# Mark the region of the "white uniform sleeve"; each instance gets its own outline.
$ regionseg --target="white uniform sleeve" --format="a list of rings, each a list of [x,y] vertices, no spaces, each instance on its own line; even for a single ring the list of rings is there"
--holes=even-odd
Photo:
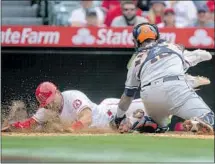
[[[103,100],[100,104],[107,105],[118,105],[118,104],[120,100],[121,99],[113,98],[107,98]]]
[[[92,103],[87,97],[85,94],[79,91],[76,91],[72,98],[72,103],[71,101],[72,105],[73,110],[77,113],[75,114],[79,114],[83,109],[87,108],[91,109],[92,105]]]

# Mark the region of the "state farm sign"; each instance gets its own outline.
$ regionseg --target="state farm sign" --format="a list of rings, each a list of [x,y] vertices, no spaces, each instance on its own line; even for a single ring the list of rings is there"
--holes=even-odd
[[[132,47],[133,43],[132,38],[133,40],[132,34],[127,30],[129,29],[125,29],[121,31],[117,32],[111,29],[106,29],[104,28],[98,29],[97,33],[94,35],[92,34],[90,29],[86,28],[80,28],[75,36],[73,36],[72,41],[73,44],[78,45],[84,44],[89,45],[95,44],[95,43],[99,45],[126,45],[124,46],[131,45]]]
[[[10,46],[47,47],[86,47],[123,48],[132,48],[134,47],[131,27],[123,28],[100,28],[92,27],[88,28],[68,27],[44,26],[3,26],[1,32],[2,38],[1,42],[3,46]],[[198,29],[194,28],[183,29],[167,28],[160,29],[161,37],[162,38],[173,43],[178,43],[182,44],[187,48],[205,48],[205,49],[214,47],[214,43],[210,41],[214,40],[214,34],[213,29],[201,29],[201,33],[203,33],[209,37],[210,43],[208,38],[206,43],[196,44],[194,37]]]
[[[133,45],[133,38],[132,33],[127,30],[129,29],[124,29],[120,32],[114,32],[114,30],[110,29],[99,29],[97,34],[98,38],[97,40],[97,44],[98,44],[102,45],[100,44],[117,45]]]
[[[60,33],[57,31],[35,31],[31,28],[29,28],[25,27],[27,28],[23,28],[20,30],[16,30],[9,28],[8,27],[5,31],[1,31],[1,43],[6,44],[59,44],[60,38]]]
[[[96,31],[86,28],[81,28],[79,29],[78,29],[76,34],[74,35],[72,39],[72,43],[76,45],[80,45],[84,44],[89,45],[95,44],[100,45],[119,46],[132,46],[134,45],[133,40],[133,36],[131,30],[126,29],[122,29],[119,31],[115,29],[99,28],[95,34],[94,32]],[[161,33],[161,38],[169,41],[173,43],[175,43],[176,38],[176,34],[173,32],[167,32],[165,33]]]

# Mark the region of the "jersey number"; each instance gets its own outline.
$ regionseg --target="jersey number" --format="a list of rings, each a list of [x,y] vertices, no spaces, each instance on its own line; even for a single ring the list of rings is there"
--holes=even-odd
[[[161,54],[157,56],[151,60],[151,64],[152,64],[158,61],[159,60],[171,55],[172,54],[165,53],[163,54]]]

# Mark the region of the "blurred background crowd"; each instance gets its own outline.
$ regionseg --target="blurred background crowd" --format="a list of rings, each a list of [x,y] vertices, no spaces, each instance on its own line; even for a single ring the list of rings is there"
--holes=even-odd
[[[78,1],[70,0],[65,1],[45,0],[10,1],[12,0],[2,1],[2,25],[41,25],[66,26],[86,27],[87,26],[110,27],[121,27],[132,26],[143,22],[156,23],[160,28],[167,27],[175,27],[179,28],[190,27],[214,27],[214,0],[194,1],[196,0],[186,1],[181,1],[173,0],[169,1],[153,0],[102,0],[98,1],[92,0],[76,0]]]

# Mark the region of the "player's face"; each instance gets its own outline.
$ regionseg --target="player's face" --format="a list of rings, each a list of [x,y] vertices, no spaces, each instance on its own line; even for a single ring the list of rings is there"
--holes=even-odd
[[[62,100],[63,102],[62,97],[62,96],[60,92],[58,90],[55,96],[55,99],[50,103],[46,106],[46,108],[54,111],[59,112],[61,110],[62,106]]]

